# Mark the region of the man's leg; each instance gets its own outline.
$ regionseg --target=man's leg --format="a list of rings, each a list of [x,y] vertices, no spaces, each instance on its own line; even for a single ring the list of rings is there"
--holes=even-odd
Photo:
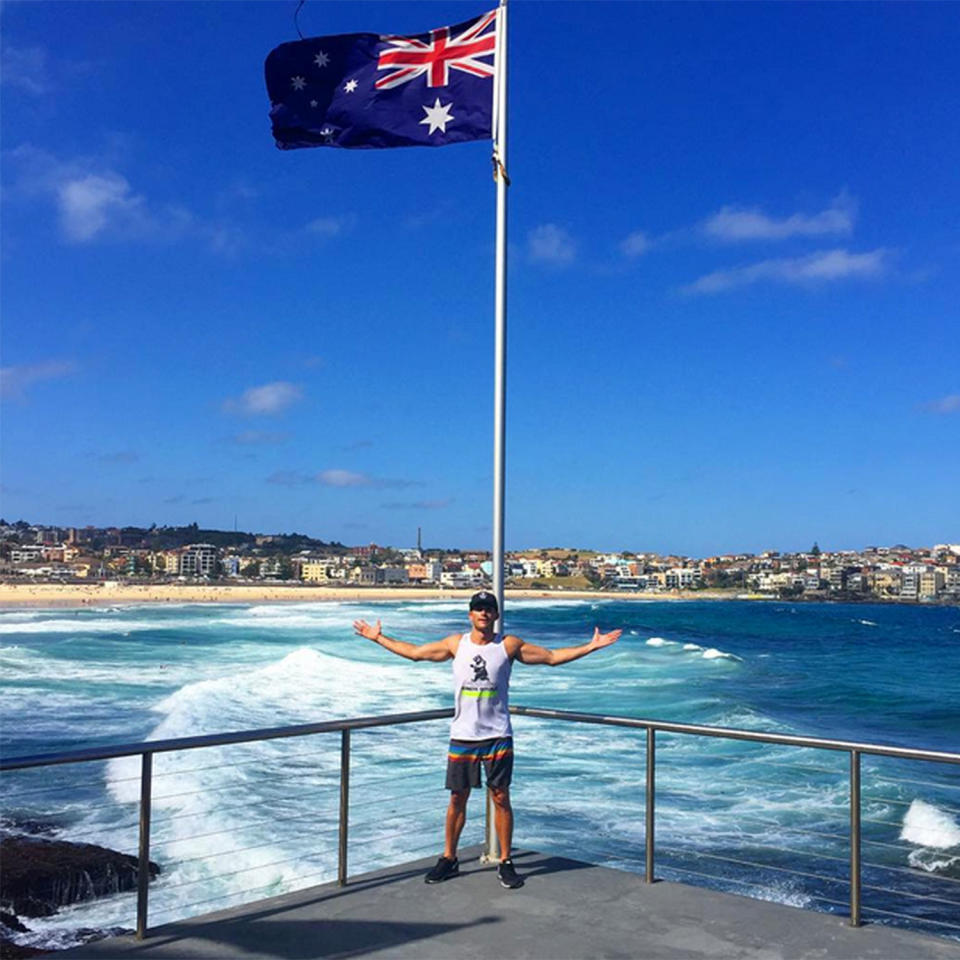
[[[470,788],[462,790],[452,790],[445,821],[445,842],[444,857],[451,860],[456,859],[459,839],[465,824],[467,803],[470,793]]]
[[[495,808],[495,817],[494,822],[500,848],[500,857],[501,861],[509,859],[512,841],[513,825],[513,816],[508,787],[491,787],[490,792]]]

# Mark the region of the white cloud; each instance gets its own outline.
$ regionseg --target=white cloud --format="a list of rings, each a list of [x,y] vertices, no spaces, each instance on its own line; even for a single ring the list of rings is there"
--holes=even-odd
[[[960,412],[960,394],[948,394],[938,399],[925,404],[924,409],[930,412],[938,414],[950,414]]]
[[[303,398],[303,391],[299,386],[285,381],[278,381],[250,388],[243,392],[239,398],[229,398],[222,403],[225,411],[249,416],[264,415],[276,415]]]
[[[336,487],[368,487],[376,489],[400,489],[425,486],[422,481],[394,478],[376,477],[343,469],[328,469],[315,474],[314,481],[322,485]]]
[[[651,246],[651,242],[647,235],[641,231],[635,231],[628,235],[620,244],[620,249],[624,256],[631,258],[635,258],[641,256],[647,252]]]
[[[363,473],[336,468],[330,468],[311,475],[299,471],[279,470],[267,478],[267,482],[283,485],[294,486],[310,484],[340,488],[360,487],[378,489],[421,487],[425,485],[422,481],[376,477]]]
[[[200,238],[216,251],[224,246],[216,234],[217,226],[200,222],[182,205],[153,203],[135,191],[130,181],[105,160],[89,157],[65,160],[25,143],[6,154],[19,173],[11,193],[16,197],[49,199],[55,208],[62,237],[70,243],[89,243],[99,239],[113,238],[158,241],[173,241],[191,234]]]
[[[0,394],[14,399],[24,399],[27,391],[33,384],[66,376],[75,372],[77,368],[73,361],[65,360],[50,360],[38,364],[28,365],[12,365],[0,369]]]
[[[357,473],[342,469],[328,469],[317,474],[316,478],[317,482],[323,485],[337,487],[365,486],[370,485],[372,481],[370,477],[362,473]]]
[[[701,229],[709,237],[722,242],[733,243],[754,240],[779,240],[798,236],[805,237],[831,235],[849,235],[853,229],[856,212],[856,203],[844,192],[834,199],[830,207],[815,214],[796,213],[783,218],[772,217],[757,208],[739,208],[735,206],[726,206],[703,223]]]
[[[0,58],[0,65],[2,65],[2,83],[39,97],[50,92],[52,86],[48,68],[48,56],[46,50],[39,46],[19,48],[9,44],[4,44]]]
[[[237,434],[232,437],[233,442],[239,445],[278,445],[287,441],[290,437],[290,433],[280,432],[274,432],[255,430],[246,430]]]
[[[131,222],[143,216],[144,206],[143,198],[134,194],[126,178],[113,172],[102,174],[90,174],[79,178],[66,180],[57,187],[58,209],[62,231],[67,239],[74,242],[83,242],[91,240],[111,223],[115,224],[121,221]]]
[[[528,233],[528,251],[530,259],[534,261],[561,266],[569,264],[576,258],[576,244],[569,232],[557,225],[551,223],[541,225],[534,228]]]
[[[315,219],[306,225],[306,231],[315,235],[326,238],[331,238],[339,235],[352,226],[356,219],[351,215],[337,216],[322,217]]]
[[[698,294],[716,293],[765,281],[795,284],[824,282],[852,278],[877,278],[886,271],[888,251],[881,248],[867,253],[851,253],[844,249],[820,251],[802,257],[770,259],[750,265],[715,271],[705,275],[683,288],[684,292]]]

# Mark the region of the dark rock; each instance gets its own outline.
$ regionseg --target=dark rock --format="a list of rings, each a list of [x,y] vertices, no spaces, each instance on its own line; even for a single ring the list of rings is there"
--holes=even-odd
[[[9,933],[30,933],[29,928],[22,924],[15,915],[5,911],[0,911],[0,960],[10,959],[33,956],[42,952],[42,948],[18,944],[10,938]]]
[[[137,888],[138,858],[95,845],[21,836],[0,838],[0,907],[21,916],[32,917],[50,916],[63,906]],[[149,870],[151,879],[160,873],[160,867],[151,861]]]
[[[46,951],[40,948],[18,944],[5,938],[0,935],[0,960],[19,960],[19,958],[30,957],[45,953]]]
[[[40,820],[29,818],[18,818],[12,819],[0,816],[0,832],[3,836],[25,834],[29,835],[52,836],[56,831],[59,824],[46,820]]]

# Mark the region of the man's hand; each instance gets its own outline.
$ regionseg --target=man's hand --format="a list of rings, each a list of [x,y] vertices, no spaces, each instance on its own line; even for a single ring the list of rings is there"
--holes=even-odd
[[[594,635],[590,643],[592,649],[599,649],[611,645],[617,641],[622,633],[622,629],[616,629],[608,633],[600,634],[599,627],[595,627]]]
[[[370,640],[374,641],[382,635],[381,621],[378,619],[374,627],[363,620],[358,620],[354,621],[354,629],[356,634]]]

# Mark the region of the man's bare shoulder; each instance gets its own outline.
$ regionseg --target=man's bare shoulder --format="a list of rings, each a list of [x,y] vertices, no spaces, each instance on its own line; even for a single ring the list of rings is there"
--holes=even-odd
[[[462,633],[457,633],[451,634],[443,638],[440,642],[449,649],[451,653],[455,655],[462,637]]]
[[[508,634],[503,637],[503,641],[506,652],[510,657],[514,657],[524,644],[524,642],[519,636]]]

